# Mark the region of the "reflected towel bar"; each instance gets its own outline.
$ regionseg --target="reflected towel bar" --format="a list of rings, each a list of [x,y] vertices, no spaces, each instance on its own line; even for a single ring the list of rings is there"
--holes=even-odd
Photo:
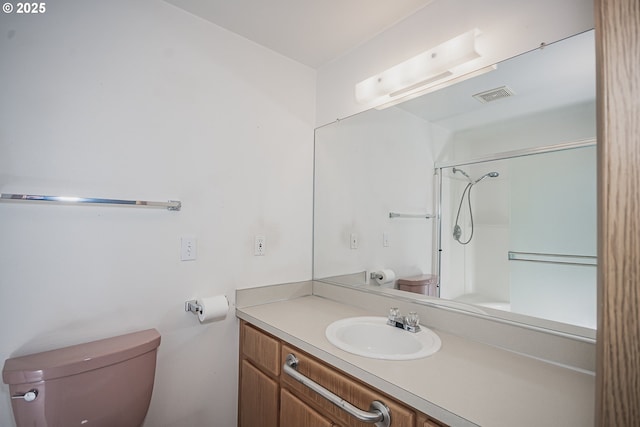
[[[435,215],[429,214],[407,214],[392,212],[389,213],[389,218],[413,218],[430,219],[435,217]]]
[[[171,211],[181,211],[181,202],[173,200],[166,202],[140,201],[136,200],[105,199],[103,198],[86,198],[78,197],[56,196],[30,195],[22,194],[8,194],[2,193],[0,196],[0,201],[15,202],[27,201],[28,202],[49,202],[65,204],[109,205],[157,208],[165,208]]]
[[[508,259],[511,261],[519,261],[536,262],[558,264],[585,266],[597,266],[597,257],[593,256],[556,254],[534,253],[508,251]]]

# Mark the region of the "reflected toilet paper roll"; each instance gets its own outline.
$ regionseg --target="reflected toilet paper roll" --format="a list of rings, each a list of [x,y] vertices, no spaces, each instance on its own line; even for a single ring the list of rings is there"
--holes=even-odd
[[[376,282],[380,285],[385,285],[394,282],[396,277],[394,271],[390,269],[384,269],[377,271],[374,273]]]
[[[197,300],[197,304],[201,307],[201,312],[198,313],[198,318],[201,323],[206,323],[224,319],[227,315],[229,308],[229,303],[225,295],[220,295],[211,297],[201,298]]]

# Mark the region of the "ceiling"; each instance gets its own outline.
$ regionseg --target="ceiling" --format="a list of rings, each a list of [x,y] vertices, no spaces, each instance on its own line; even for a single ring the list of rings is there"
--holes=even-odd
[[[433,1],[429,0],[235,0],[164,0],[169,3],[301,63],[316,69],[362,44]]]
[[[310,67],[317,69],[361,45],[436,0],[190,0],[163,0],[168,3]],[[592,32],[529,53],[498,64],[498,70],[403,103],[399,107],[424,119],[455,131],[485,123],[586,101],[595,97],[594,52]],[[472,98],[473,94],[502,86],[506,85],[516,92],[517,96],[494,103],[482,104]]]

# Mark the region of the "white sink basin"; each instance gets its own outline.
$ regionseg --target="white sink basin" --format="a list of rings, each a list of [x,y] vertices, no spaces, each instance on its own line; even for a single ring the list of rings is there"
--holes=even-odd
[[[420,332],[414,333],[395,327],[387,325],[387,317],[354,317],[335,321],[327,327],[325,333],[328,340],[337,347],[345,351],[361,356],[378,359],[393,360],[409,360],[422,358],[432,355],[441,348],[441,340],[434,332],[422,326]]]

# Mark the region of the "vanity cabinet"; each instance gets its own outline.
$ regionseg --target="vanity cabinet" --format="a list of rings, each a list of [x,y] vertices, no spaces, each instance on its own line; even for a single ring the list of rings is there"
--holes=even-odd
[[[368,412],[371,403],[376,400],[384,403],[391,410],[391,427],[446,427],[429,417],[395,400],[389,396],[346,374],[293,346],[274,337],[242,320],[240,326],[240,376],[238,425],[242,427],[269,426],[286,427],[368,427],[374,426],[358,420],[317,393],[282,371],[288,355],[293,354],[298,360],[297,371],[358,408]]]
[[[280,341],[242,322],[240,333],[240,364],[238,414],[238,427],[278,427],[280,394],[279,378],[280,372],[279,358],[280,348]]]

